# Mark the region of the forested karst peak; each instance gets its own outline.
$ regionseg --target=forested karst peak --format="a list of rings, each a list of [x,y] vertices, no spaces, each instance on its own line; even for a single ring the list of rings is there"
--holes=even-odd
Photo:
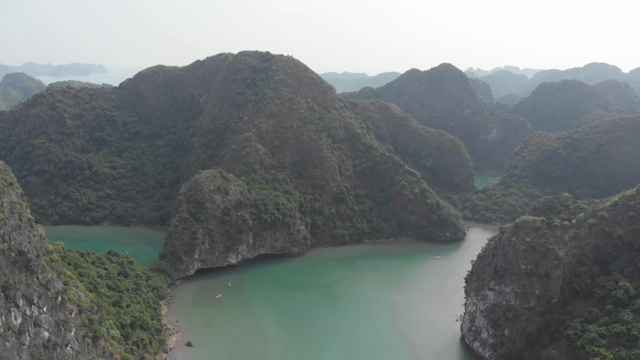
[[[603,94],[590,85],[578,80],[563,80],[559,82],[546,82],[541,84],[528,96],[513,107],[513,112],[527,118],[535,130],[554,132],[560,132],[575,129],[587,124],[600,120],[623,114],[620,109],[616,108]]]
[[[435,192],[463,192],[473,189],[473,170],[467,153],[458,140],[442,132],[420,127],[410,116],[385,104],[351,104],[338,97],[333,87],[299,61],[291,57],[259,52],[215,55],[183,67],[156,66],[142,71],[115,88],[50,88],[12,111],[0,114],[0,149],[22,180],[37,217],[45,223],[122,224],[170,225],[166,246],[163,258],[173,266],[175,277],[185,276],[202,267],[222,266],[263,254],[299,251],[316,245],[352,243],[372,238],[406,236],[435,241],[451,241],[463,238],[464,230],[458,213]],[[229,191],[235,193],[203,210],[197,204],[197,198],[216,198]],[[183,229],[206,229],[217,222],[220,237],[206,231],[197,236]],[[200,249],[222,246],[224,252],[210,253]],[[281,222],[284,232],[271,232],[267,229]],[[305,246],[292,246],[299,237]],[[238,233],[232,231],[236,225],[245,230]],[[204,213],[194,214],[194,206]],[[224,221],[230,215],[235,221]]]
[[[547,201],[545,212],[521,218],[513,224],[501,229],[500,234],[489,241],[476,260],[466,278],[465,293],[466,297],[465,312],[461,326],[464,340],[479,354],[489,359],[595,359],[599,358],[634,359],[638,356],[638,343],[635,337],[621,335],[637,332],[640,313],[638,263],[632,259],[638,258],[640,188],[636,187],[611,198],[602,205],[576,213],[581,206],[575,204],[569,195],[564,195],[554,201]]]
[[[9,73],[3,76],[0,82],[0,110],[6,110],[14,106],[45,89],[46,85],[40,81],[26,74],[17,72],[18,73]]]
[[[377,89],[365,88],[358,92],[343,94],[346,99],[357,99],[380,100],[393,103],[413,116],[418,122],[427,127],[445,131],[461,140],[469,152],[476,170],[504,171],[513,151],[531,131],[531,127],[526,120],[518,116],[495,112],[485,113],[485,103],[492,100],[491,90],[486,88],[486,84],[476,79],[471,80],[461,71],[451,64],[444,63],[426,71],[412,69],[404,73],[397,79]]]
[[[610,196],[640,184],[640,166],[636,159],[640,154],[640,118],[636,116],[627,116],[599,121],[572,131],[555,134],[540,132],[533,133],[517,150],[505,173],[497,184],[478,191],[460,205],[466,217],[482,221],[511,221],[526,213],[529,207],[538,199],[546,195],[556,195],[567,193],[578,199],[598,199]]]

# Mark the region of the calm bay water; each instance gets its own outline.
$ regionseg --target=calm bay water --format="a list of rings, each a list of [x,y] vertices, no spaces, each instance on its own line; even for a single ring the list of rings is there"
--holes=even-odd
[[[476,188],[479,189],[489,186],[495,183],[500,178],[501,174],[493,172],[479,172],[481,173],[477,173],[474,177],[474,183]]]
[[[408,242],[376,243],[313,250],[302,256],[258,261],[237,267],[199,273],[172,289],[173,301],[168,317],[184,334],[172,356],[178,359],[310,359],[433,359],[462,360],[477,359],[460,341],[458,316],[462,315],[464,277],[475,257],[488,238],[496,233],[495,227],[469,223],[470,229],[464,242],[444,245]],[[191,341],[195,347],[185,347],[185,341]]]
[[[128,254],[136,260],[140,265],[148,265],[158,260],[159,254],[162,249],[165,234],[163,231],[141,227],[97,226],[59,225],[61,226],[49,226],[45,227],[45,232],[48,239],[52,242],[60,241],[64,243],[66,248],[72,249],[83,250],[90,249],[97,253],[104,253],[109,250],[115,250],[122,254]]]

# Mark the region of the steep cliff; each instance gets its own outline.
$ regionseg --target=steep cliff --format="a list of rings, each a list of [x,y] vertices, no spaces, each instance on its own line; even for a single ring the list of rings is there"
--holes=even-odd
[[[640,319],[640,264],[636,261],[640,256],[640,188],[635,188],[611,199],[603,206],[566,218],[567,201],[555,202],[563,205],[555,210],[549,201],[544,207],[551,212],[546,217],[538,211],[538,217],[526,216],[507,227],[501,228],[499,234],[491,239],[479,255],[466,278],[465,295],[465,312],[461,326],[463,338],[477,353],[488,359],[568,359],[636,359],[640,353],[638,338]]]
[[[302,209],[298,199],[301,195],[290,189],[293,194],[286,194],[268,185],[250,185],[220,169],[213,169],[200,172],[193,177],[183,186],[178,199],[178,208],[167,233],[167,241],[160,257],[169,264],[175,277],[183,277],[193,274],[197,269],[225,266],[266,254],[300,253],[307,250],[312,246],[309,230],[309,219],[300,214],[307,209]]]
[[[409,236],[422,240],[441,242],[460,240],[464,235],[464,229],[456,212],[434,194],[424,183],[417,172],[409,168],[398,159],[370,145],[362,149],[369,154],[358,163],[349,175],[350,181],[326,196],[315,194],[284,177],[266,182],[257,182],[249,178],[238,178],[218,168],[199,172],[182,187],[178,201],[178,209],[170,224],[161,258],[171,266],[172,275],[177,278],[190,275],[199,269],[231,265],[265,254],[299,253],[318,245],[338,245],[370,239],[400,236]]]
[[[0,161],[0,286],[2,293],[0,300],[0,360],[25,359],[152,359],[164,343],[163,328],[159,302],[166,296],[168,279],[136,264],[132,259],[113,252],[97,255],[91,252],[65,249],[62,243],[48,244],[41,227],[35,225],[21,189],[7,165]]]
[[[92,343],[84,323],[92,313],[90,303],[82,299],[82,294],[75,289],[71,289],[64,284],[64,277],[62,268],[50,260],[51,251],[48,247],[41,228],[36,227],[23,197],[22,191],[11,171],[4,163],[0,161],[0,287],[2,291],[0,298],[0,359],[71,359],[112,358],[104,346],[98,347]]]

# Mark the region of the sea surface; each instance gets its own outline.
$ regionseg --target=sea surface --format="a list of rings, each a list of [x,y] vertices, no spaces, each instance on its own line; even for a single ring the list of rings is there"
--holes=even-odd
[[[474,177],[474,183],[476,188],[479,189],[489,186],[497,182],[501,176],[501,174],[493,172],[479,172],[481,173],[477,173]]]
[[[115,250],[124,255],[127,254],[132,257],[141,265],[148,265],[158,260],[159,254],[162,249],[164,241],[165,233],[159,230],[142,227],[96,226],[61,225],[59,226],[49,226],[45,227],[45,232],[48,239],[52,242],[60,241],[64,243],[66,248],[81,250],[90,249],[97,253],[104,253],[110,250]]]
[[[311,360],[356,359],[379,360],[397,359],[470,360],[476,358],[460,339],[459,318],[463,311],[464,296],[463,292],[464,278],[473,260],[489,237],[496,233],[497,227],[468,223],[469,231],[464,242],[442,245],[417,242],[386,242],[316,249],[300,256],[264,259],[229,268],[199,272],[172,289],[172,300],[167,318],[184,334],[176,349],[170,354],[172,359],[235,359]],[[193,347],[185,346],[186,341],[192,341]]]
[[[123,81],[130,78],[143,69],[140,67],[109,67],[107,73],[95,74],[83,76],[64,76],[60,77],[48,76],[35,76],[47,85],[54,82],[69,80],[73,80],[98,84],[107,84],[115,86],[119,85]]]

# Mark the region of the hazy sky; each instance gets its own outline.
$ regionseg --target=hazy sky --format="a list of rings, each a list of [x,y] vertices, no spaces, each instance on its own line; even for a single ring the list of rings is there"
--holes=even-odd
[[[219,53],[246,50],[262,50],[294,56],[317,72],[336,71],[354,71],[374,74],[385,71],[404,71],[410,68],[427,69],[448,61],[463,70],[469,67],[491,68],[509,64],[524,67],[565,69],[596,61],[610,63],[627,71],[640,66],[640,51],[637,47],[638,23],[638,5],[629,0],[588,1],[556,0],[519,1],[515,0],[362,1],[356,0],[197,0],[0,0],[0,63],[15,65],[28,61],[51,63],[83,62],[144,67],[157,64],[182,65]]]

